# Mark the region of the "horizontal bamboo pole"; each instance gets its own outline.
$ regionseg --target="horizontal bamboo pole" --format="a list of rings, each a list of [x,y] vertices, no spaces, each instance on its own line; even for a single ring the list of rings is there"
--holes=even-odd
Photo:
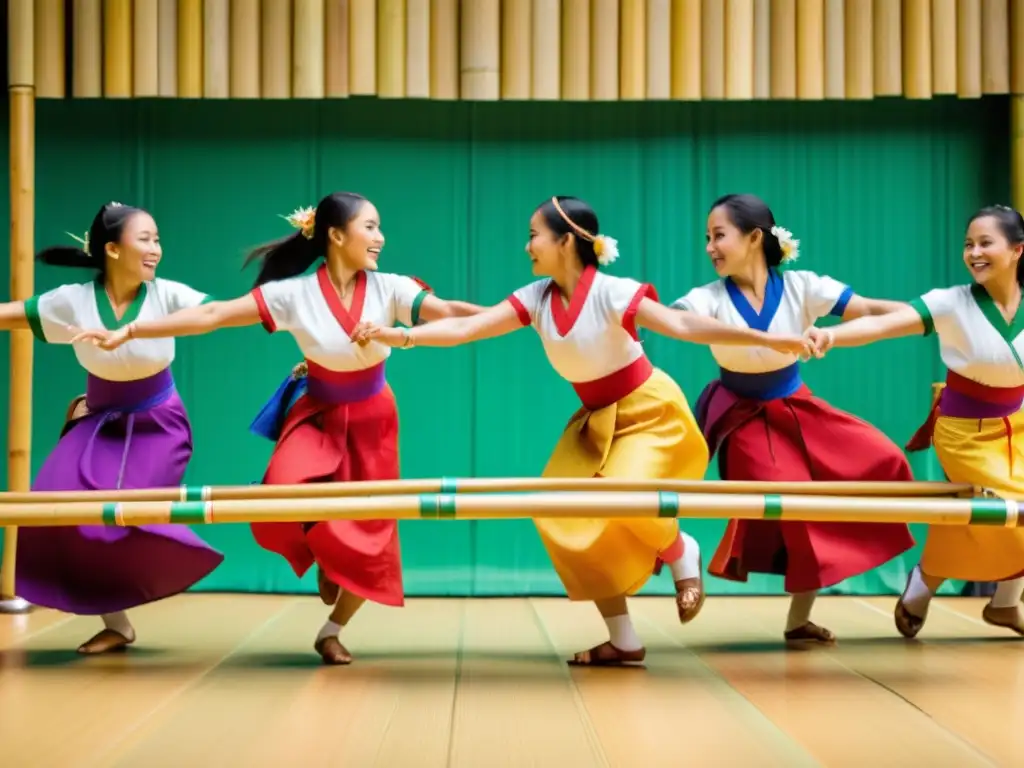
[[[205,486],[185,486],[156,489],[135,489],[116,491],[45,491],[0,494],[0,510],[10,506],[38,503],[96,502],[167,502],[335,498],[414,494],[471,494],[525,492],[658,492],[717,494],[734,494],[770,493],[792,495],[879,497],[973,497],[985,492],[970,485],[939,482],[788,482],[631,480],[608,478],[585,479],[535,478],[437,478],[388,481],[370,481],[281,485]]]
[[[810,522],[892,523],[1018,527],[1024,502],[990,498],[967,499],[817,496],[813,495],[680,493],[661,491],[637,492],[590,492],[568,493],[463,495],[451,493],[431,493],[347,498],[277,499],[169,502],[165,501],[40,503],[4,506],[0,513],[0,525],[28,527],[48,526],[99,525],[119,527],[158,524],[188,524],[314,522],[329,520],[422,519],[652,518],[780,520]]]

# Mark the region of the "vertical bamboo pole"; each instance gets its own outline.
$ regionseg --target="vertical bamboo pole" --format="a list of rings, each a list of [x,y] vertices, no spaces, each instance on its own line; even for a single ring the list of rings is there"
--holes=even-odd
[[[158,89],[160,97],[178,97],[178,75],[177,28],[178,24],[177,9],[177,0],[158,0]]]
[[[104,98],[129,98],[132,94],[132,35],[131,0],[104,0],[103,27]]]
[[[618,0],[593,0],[590,36],[591,85],[592,99],[598,101],[614,101],[619,99],[619,64],[620,58],[619,33],[620,25]]]
[[[330,98],[346,98],[349,94],[349,0],[327,0],[325,11],[324,46],[325,52],[325,95]]]
[[[533,100],[559,100],[561,93],[561,15],[560,0],[533,0],[532,7],[531,64],[531,95]]]
[[[671,95],[671,0],[647,0],[646,19],[646,84],[645,88],[647,100],[660,100],[669,99]],[[746,3],[753,0],[741,0]]]
[[[261,15],[260,0],[231,0],[230,15],[230,49],[229,92],[231,98],[257,99],[260,95],[260,21]]]
[[[352,95],[377,95],[377,25],[376,0],[349,0],[350,13],[349,18],[349,90]]]
[[[957,0],[932,0],[931,8],[932,90],[935,95],[955,94],[957,90]]]
[[[772,0],[771,7],[770,71],[771,97],[775,99],[795,99],[797,94],[797,80],[796,69],[797,65],[796,16],[796,0]]]
[[[1010,117],[1010,124],[1011,144],[1010,148],[1011,180],[1011,193],[1013,205],[1018,211],[1024,210],[1024,97],[1014,94],[1010,99],[1011,112]]]
[[[73,58],[72,73],[72,93],[74,98],[100,98],[102,93],[102,29],[100,0],[74,0],[72,18],[72,54]]]
[[[959,98],[980,98],[982,94],[982,23],[981,0],[957,0],[957,94]]]
[[[770,76],[771,66],[770,54],[771,48],[771,0],[754,0],[754,50],[753,54],[754,72],[753,94],[754,99],[763,100],[769,99],[771,94]]]
[[[461,98],[468,101],[484,101],[497,100],[500,95],[500,0],[461,0],[460,47],[461,58],[460,67],[460,81]]]
[[[405,94],[407,98],[427,99],[430,94],[430,0],[406,0],[406,42],[405,53],[406,57]]]
[[[34,73],[36,98],[64,98],[66,89],[65,82],[65,0],[38,0],[35,6]]]
[[[502,0],[501,48],[501,98],[509,100],[529,100],[531,91],[532,31],[532,0]]]
[[[620,99],[625,100],[643,100],[646,92],[646,0],[622,0],[620,24],[620,70],[619,81]]]
[[[905,97],[909,99],[926,99],[932,97],[932,24],[931,17],[932,5],[931,0],[904,0],[903,33],[903,88]]]
[[[708,100],[719,100],[725,97],[725,9],[722,0],[703,0],[701,16],[702,51],[702,98]]]
[[[177,48],[178,52],[178,97],[183,98],[201,98],[203,94],[203,0],[178,0]]]
[[[1007,0],[983,0],[982,11],[982,38],[984,42],[982,49],[982,89],[984,94],[1005,94],[1009,92],[1010,68],[1009,7]]]
[[[8,0],[9,93],[10,121],[10,222],[11,301],[25,300],[33,294],[34,178],[35,87],[34,74],[34,0]],[[18,492],[30,491],[30,474],[33,342],[31,331],[13,330],[10,335],[10,379],[8,437],[8,490]],[[15,595],[17,528],[8,526],[5,531],[0,577],[0,613],[24,613],[32,608],[28,602]]]
[[[826,0],[825,13],[825,99],[843,99],[845,95],[845,33],[844,0]]]
[[[825,13],[824,0],[798,0],[796,24],[797,56],[796,63],[797,85],[797,98],[803,100],[819,100],[825,97]]]
[[[673,0],[671,21],[672,29],[672,98],[684,100],[700,100],[702,92],[702,0]]]
[[[230,59],[230,30],[229,21],[230,13],[229,0],[204,0],[203,35],[203,97],[208,98],[228,98],[230,92],[229,83]]]
[[[591,13],[589,0],[563,0],[562,9],[562,38],[561,95],[562,99],[575,101],[588,100],[591,95]]]
[[[754,94],[754,0],[726,0],[725,15],[725,49],[726,53],[725,68],[725,98],[732,100],[745,100],[752,99]]]
[[[901,3],[888,0],[875,0],[873,17],[874,31],[874,88],[876,96],[898,96],[902,94],[901,60],[902,56],[901,25]]]
[[[133,97],[155,97],[159,95],[159,35],[158,4],[157,0],[135,0],[133,7],[133,42],[132,46],[133,64]]]
[[[873,0],[846,0],[844,22],[845,72],[845,95],[848,100],[872,99],[874,95],[873,16]]]
[[[382,98],[401,98],[405,97],[406,51],[406,17],[405,0],[377,0],[377,70],[378,84],[377,95]]]
[[[323,99],[325,92],[325,39],[324,29],[325,21],[325,9],[323,0],[298,0],[294,4],[291,71],[292,81],[292,93],[294,98],[311,99]]]
[[[291,74],[292,46],[292,0],[263,0],[261,20],[261,95],[263,99],[289,99],[292,94]]]
[[[1010,80],[1011,94],[1024,94],[1024,44],[1011,45]],[[1024,0],[1011,0],[1010,11],[1010,40],[1015,41],[1024,41]],[[1019,108],[1015,105],[1012,109]]]
[[[458,0],[431,0],[430,33],[431,56],[430,73],[430,95],[432,99],[453,100],[459,98],[460,77],[459,72],[459,9]]]

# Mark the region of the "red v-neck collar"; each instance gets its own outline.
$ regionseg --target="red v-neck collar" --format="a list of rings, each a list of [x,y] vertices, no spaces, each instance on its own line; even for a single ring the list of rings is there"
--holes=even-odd
[[[559,334],[564,337],[571,331],[579,317],[586,301],[597,273],[596,267],[587,266],[582,273],[569,302],[568,308],[564,305],[557,286],[553,281],[549,288],[552,317],[556,328]]]
[[[355,285],[350,309],[346,310],[336,289],[331,281],[325,263],[317,269],[317,278],[321,291],[332,314],[344,330],[349,334],[353,332],[357,324],[361,319],[365,297],[367,280],[365,271],[358,272],[355,279]]]

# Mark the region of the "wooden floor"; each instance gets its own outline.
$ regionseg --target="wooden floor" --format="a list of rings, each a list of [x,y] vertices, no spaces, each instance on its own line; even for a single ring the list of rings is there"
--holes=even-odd
[[[937,600],[920,642],[908,642],[896,635],[891,618],[893,599],[825,598],[816,607],[815,618],[841,635],[838,648],[786,653],[779,639],[787,602],[776,598],[710,598],[696,623],[681,628],[670,599],[634,599],[631,610],[649,650],[646,670],[569,669],[564,657],[603,638],[603,625],[590,606],[561,600],[414,600],[403,610],[367,606],[344,636],[357,661],[349,668],[322,668],[310,644],[326,613],[316,598],[194,595],[139,609],[132,614],[140,642],[126,654],[81,660],[72,649],[98,629],[98,621],[39,610],[27,616],[0,616],[0,764],[9,768],[103,766],[154,768],[381,766],[400,768],[529,766],[558,768],[621,767],[904,766],[1024,766],[1024,642],[980,622],[981,599]]]

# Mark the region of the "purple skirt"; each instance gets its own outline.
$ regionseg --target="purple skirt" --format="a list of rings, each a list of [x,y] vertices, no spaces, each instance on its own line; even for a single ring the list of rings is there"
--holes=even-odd
[[[74,614],[91,615],[120,611],[181,593],[213,571],[225,557],[184,525],[160,524],[121,528],[104,526],[20,527],[16,565],[16,593],[34,604]],[[191,427],[169,369],[149,378],[130,382],[112,382],[89,376],[86,400],[90,414],[67,424],[59,441],[36,476],[33,491],[106,490],[171,487],[180,485],[192,453]]]

